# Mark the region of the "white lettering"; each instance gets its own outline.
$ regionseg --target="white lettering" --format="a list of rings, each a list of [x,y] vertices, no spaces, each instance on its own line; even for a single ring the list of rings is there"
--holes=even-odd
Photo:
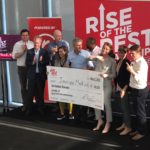
[[[142,29],[141,34],[145,34],[145,46],[150,46],[150,29],[146,29],[148,30],[143,30]]]
[[[118,51],[118,47],[121,45],[125,45],[125,42],[126,34],[122,34],[124,35],[115,36],[114,38],[115,42],[114,47],[114,51],[117,52]]]
[[[115,28],[118,26],[118,20],[116,18],[112,18],[117,15],[117,12],[111,12],[107,14],[106,19],[109,23],[110,21],[110,24],[107,24],[106,27],[110,29]]]
[[[131,17],[131,13],[130,13],[132,10],[132,8],[130,7],[125,9],[120,10],[120,26],[124,26],[127,25],[132,24],[132,20],[130,19]]]
[[[135,38],[139,36],[139,33],[137,32],[133,32],[128,35],[128,40],[133,43],[136,44],[140,45],[140,43],[139,39]],[[132,45],[133,44],[129,44],[128,47],[131,47]]]
[[[91,33],[91,29],[93,32],[98,32],[97,26],[98,24],[98,19],[95,17],[89,17],[91,18],[87,18],[86,21],[86,32],[87,34]]]

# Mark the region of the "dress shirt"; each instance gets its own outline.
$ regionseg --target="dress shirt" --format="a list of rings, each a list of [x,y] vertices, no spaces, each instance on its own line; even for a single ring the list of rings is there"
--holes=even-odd
[[[92,51],[87,50],[89,51],[91,55],[97,56],[100,55],[101,51],[100,47],[96,46],[95,47]],[[96,62],[97,61],[93,60],[88,62],[90,64],[88,65],[92,67],[91,68],[95,69],[96,65]]]
[[[72,69],[73,68],[82,69],[86,69],[88,65],[88,59],[90,55],[90,53],[89,52],[85,50],[81,50],[79,54],[77,54],[73,51],[69,52],[67,61],[67,65],[70,65]]]
[[[53,48],[57,46],[58,47],[65,46],[68,50],[69,51],[70,50],[69,43],[67,41],[63,40],[62,40],[58,42],[54,41],[49,43],[48,48],[48,52],[51,53],[51,48]]]
[[[17,53],[22,53],[23,52],[22,45],[26,45],[25,44],[22,40],[17,42],[16,42],[13,48],[12,56],[14,60],[15,58],[16,60],[15,55]],[[17,66],[25,66],[26,54],[26,52],[24,52],[24,53],[21,57],[17,58]],[[30,49],[34,47],[34,43],[31,41],[27,41],[26,43],[27,49]]]
[[[133,69],[135,72],[136,73],[134,77],[131,73],[130,80],[130,87],[137,89],[144,89],[147,85],[148,68],[148,65],[145,59],[141,56],[140,58],[132,62],[131,64],[133,68]]]
[[[94,46],[96,47],[92,50],[91,55],[97,56],[98,55],[102,52],[101,51],[100,47],[96,46]]]

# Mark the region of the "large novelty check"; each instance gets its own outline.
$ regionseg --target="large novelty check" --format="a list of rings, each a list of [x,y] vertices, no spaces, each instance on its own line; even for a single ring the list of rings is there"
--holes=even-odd
[[[48,85],[49,99],[55,101],[70,103],[86,106],[87,106],[103,110],[104,109],[103,90],[103,77],[102,79],[99,75],[99,72],[86,70],[77,69],[69,68],[65,68],[48,66],[47,68],[48,76]]]

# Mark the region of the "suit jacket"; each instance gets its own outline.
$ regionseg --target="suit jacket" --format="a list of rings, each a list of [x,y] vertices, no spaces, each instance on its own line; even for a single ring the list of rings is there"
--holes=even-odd
[[[115,80],[116,82],[116,86],[118,82],[118,84],[122,89],[125,85],[129,85],[130,74],[128,70],[127,71],[127,67],[126,63],[129,63],[130,65],[130,61],[126,58],[127,59],[124,59],[121,65],[118,73]],[[120,60],[118,60],[117,64],[118,64]]]
[[[27,78],[30,79],[35,79],[36,75],[36,63],[33,63],[34,58],[35,54],[35,51],[33,47],[32,49],[28,50],[27,53],[26,61],[27,71]],[[40,74],[42,79],[46,80],[47,76],[46,75],[46,67],[49,63],[49,59],[47,50],[46,50],[42,48],[41,48],[39,52],[38,65],[39,70],[39,74]],[[40,59],[42,56],[42,61],[40,61]]]

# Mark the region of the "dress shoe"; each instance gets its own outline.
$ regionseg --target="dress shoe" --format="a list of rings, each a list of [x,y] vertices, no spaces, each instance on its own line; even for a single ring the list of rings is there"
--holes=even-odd
[[[134,131],[132,132],[128,135],[132,136],[136,135],[138,132],[139,131]]]
[[[119,134],[122,135],[126,135],[131,132],[131,128],[125,127],[127,128],[123,128],[125,129]]]
[[[26,111],[26,107],[24,105],[21,109],[22,112],[25,112]]]
[[[44,110],[42,108],[38,108],[38,111],[42,117],[44,114]]]
[[[110,123],[106,123],[104,129],[102,130],[102,134],[105,134],[109,132],[111,124],[110,126]]]
[[[27,109],[25,112],[25,116],[27,117],[31,115],[31,110]]]
[[[125,128],[125,124],[123,124],[117,128],[115,129],[118,131],[123,130]]]
[[[132,137],[132,140],[136,141],[139,140],[145,136],[139,133],[138,133],[136,134]]]

